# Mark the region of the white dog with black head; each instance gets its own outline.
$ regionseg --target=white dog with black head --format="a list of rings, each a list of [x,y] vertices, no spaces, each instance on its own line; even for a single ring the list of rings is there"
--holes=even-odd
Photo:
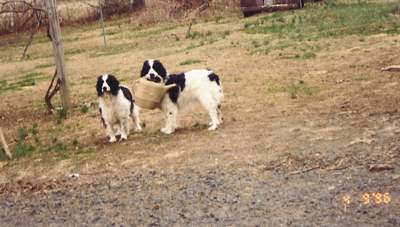
[[[140,125],[139,114],[139,108],[135,105],[131,90],[127,86],[121,85],[116,76],[105,74],[98,77],[96,88],[98,96],[100,114],[103,125],[106,129],[106,132],[109,137],[109,142],[111,143],[116,142],[118,136],[121,141],[127,139],[130,131],[130,118],[132,117],[135,123],[135,131],[141,131],[142,129]]]
[[[199,69],[177,74],[169,74],[161,62],[157,60],[146,60],[142,66],[141,77],[147,78],[147,80],[167,85],[176,84],[176,87],[170,89],[163,100],[161,106],[161,110],[164,112],[166,120],[165,127],[160,130],[167,135],[173,133],[178,126],[177,119],[179,110],[182,108],[187,106],[196,101],[200,102],[204,108],[208,111],[211,121],[209,124],[209,130],[216,130],[222,123],[221,103],[224,96],[219,76],[212,71],[207,69]]]

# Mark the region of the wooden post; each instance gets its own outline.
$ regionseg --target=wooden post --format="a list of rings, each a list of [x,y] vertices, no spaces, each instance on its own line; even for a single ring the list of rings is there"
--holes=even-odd
[[[69,81],[66,75],[65,63],[64,58],[64,52],[60,27],[59,18],[57,14],[56,7],[56,0],[45,0],[46,8],[47,9],[50,34],[52,38],[52,42],[54,55],[57,71],[57,76],[60,81],[60,90],[62,106],[65,110],[68,110],[70,103],[70,96]]]
[[[104,19],[102,5],[101,0],[99,0],[99,4],[100,18],[102,29],[103,36],[104,46],[107,47],[106,34]]]
[[[1,143],[4,149],[6,155],[11,159],[12,159],[12,155],[6,142],[2,129],[0,127],[0,137]]]

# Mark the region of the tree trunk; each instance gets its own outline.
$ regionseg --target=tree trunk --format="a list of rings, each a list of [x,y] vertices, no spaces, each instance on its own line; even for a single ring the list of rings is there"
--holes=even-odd
[[[145,0],[133,0],[133,5],[132,3],[133,7],[132,8],[137,10],[142,8],[145,7]]]
[[[70,106],[70,95],[69,82],[66,73],[64,57],[64,52],[59,21],[56,9],[56,0],[45,0],[46,7],[48,14],[48,18],[50,30],[50,34],[52,38],[52,42],[54,55],[57,71],[57,76],[60,82],[60,90],[62,106],[67,111]]]

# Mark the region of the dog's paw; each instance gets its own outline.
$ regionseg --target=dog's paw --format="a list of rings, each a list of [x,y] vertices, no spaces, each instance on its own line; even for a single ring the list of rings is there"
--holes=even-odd
[[[134,129],[134,132],[138,132],[138,133],[143,131],[144,130],[140,127],[138,127]]]
[[[127,136],[126,135],[121,135],[120,140],[120,141],[124,141],[127,140]]]
[[[208,129],[209,131],[213,131],[217,129],[218,129],[218,125],[216,124],[211,125]]]
[[[165,134],[171,134],[175,131],[174,130],[167,128],[162,128],[160,131]]]
[[[116,137],[112,137],[109,139],[109,143],[115,143],[117,141]]]

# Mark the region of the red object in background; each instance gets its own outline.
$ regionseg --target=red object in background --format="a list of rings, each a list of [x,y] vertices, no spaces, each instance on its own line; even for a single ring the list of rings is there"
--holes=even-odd
[[[282,10],[289,9],[294,9],[303,8],[305,0],[241,0],[240,3],[242,11],[245,17],[250,16],[256,13],[268,11]]]

